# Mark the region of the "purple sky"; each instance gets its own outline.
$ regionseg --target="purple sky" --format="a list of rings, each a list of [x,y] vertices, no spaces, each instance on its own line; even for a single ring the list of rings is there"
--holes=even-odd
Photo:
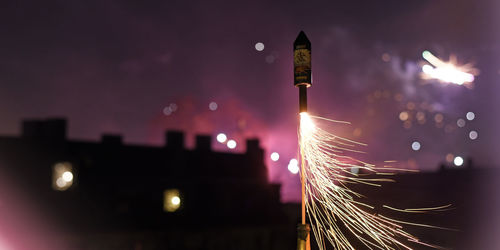
[[[304,30],[312,43],[313,71],[314,84],[309,93],[309,108],[311,113],[333,119],[351,121],[353,125],[336,128],[336,133],[368,143],[366,158],[371,161],[396,160],[404,167],[434,170],[448,153],[470,157],[478,164],[485,166],[498,166],[498,111],[500,40],[497,30],[499,5],[493,0],[464,0],[450,1],[413,0],[409,1],[336,1],[247,1],[151,1],[147,4],[134,1],[15,1],[0,4],[0,134],[19,134],[19,122],[25,118],[67,117],[69,121],[69,137],[75,139],[98,140],[102,133],[122,133],[126,143],[163,145],[163,131],[169,128],[183,129],[190,134],[225,132],[242,145],[245,137],[259,136],[268,155],[275,150],[282,155],[278,162],[268,161],[271,180],[284,184],[283,200],[293,200],[298,196],[298,177],[287,171],[288,160],[296,156],[297,92],[292,83],[292,43],[300,30]],[[445,60],[453,53],[461,63],[474,62],[481,72],[473,88],[422,81],[419,76],[422,51],[427,49]],[[413,102],[426,117],[426,124],[414,124],[406,130],[398,117],[409,102]],[[469,111],[476,113],[476,119],[459,128],[454,124]],[[446,133],[444,128],[436,128],[433,117],[440,112],[452,132]],[[167,117],[162,110],[174,102],[179,109]],[[470,130],[478,131],[479,139],[472,141],[467,137]],[[413,140],[422,143],[418,152],[410,149]],[[208,106],[214,100],[218,105],[217,111],[209,111]],[[257,42],[265,43],[264,51],[258,51],[254,47]],[[352,134],[356,128],[362,133],[358,136]],[[385,52],[391,60],[381,60]],[[398,93],[401,101],[394,100]]]

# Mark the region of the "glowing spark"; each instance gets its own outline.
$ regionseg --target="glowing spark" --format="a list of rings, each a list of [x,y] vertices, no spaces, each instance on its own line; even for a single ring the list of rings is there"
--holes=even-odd
[[[427,62],[432,65],[426,64],[422,65],[423,77],[425,79],[437,79],[443,82],[448,83],[453,83],[458,85],[462,85],[474,82],[475,77],[478,73],[478,70],[472,67],[472,64],[458,65],[456,63],[456,59],[454,56],[450,56],[450,60],[446,63],[428,51],[423,51],[422,56]]]
[[[372,211],[373,207],[358,200],[363,196],[348,188],[346,184],[364,184],[380,186],[379,182],[393,181],[389,179],[365,177],[365,173],[382,174],[391,174],[398,169],[387,166],[379,168],[374,165],[358,160],[347,155],[347,153],[360,152],[354,147],[366,145],[361,143],[337,136],[319,128],[314,123],[312,118],[317,118],[301,112],[300,116],[299,141],[304,160],[304,169],[307,213],[318,245],[320,249],[325,249],[325,242],[330,242],[335,249],[355,249],[348,237],[339,226],[340,225],[369,249],[411,249],[408,242],[412,242],[427,246],[436,247],[420,241],[414,236],[404,231],[402,224],[421,225],[398,221],[376,214]],[[406,210],[410,212],[421,212],[427,208],[417,210]],[[448,208],[445,206],[438,209]],[[395,161],[385,161],[390,163]],[[364,174],[359,174],[362,170]]]

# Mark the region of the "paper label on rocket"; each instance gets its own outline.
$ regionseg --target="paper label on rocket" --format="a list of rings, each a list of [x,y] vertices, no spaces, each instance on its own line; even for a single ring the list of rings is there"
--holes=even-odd
[[[294,52],[294,83],[297,84],[304,83],[311,84],[311,55],[309,50],[307,49],[296,49]]]

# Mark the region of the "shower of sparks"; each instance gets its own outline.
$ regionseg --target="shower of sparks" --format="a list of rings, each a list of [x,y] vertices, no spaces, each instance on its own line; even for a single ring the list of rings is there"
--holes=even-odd
[[[439,247],[422,242],[414,236],[404,231],[402,224],[417,225],[427,227],[433,226],[410,223],[396,220],[368,211],[375,208],[359,201],[362,195],[348,188],[346,184],[364,184],[380,186],[379,182],[387,182],[393,180],[384,178],[367,178],[365,172],[382,175],[389,175],[398,169],[387,166],[379,168],[374,165],[358,160],[347,155],[349,153],[358,153],[362,151],[355,150],[356,146],[364,146],[364,144],[334,135],[316,126],[312,119],[323,119],[333,122],[339,122],[319,117],[311,116],[306,113],[301,113],[299,134],[300,148],[303,158],[306,195],[305,201],[309,220],[312,226],[314,234],[320,249],[325,249],[327,240],[337,249],[355,249],[348,237],[339,226],[343,227],[369,249],[412,249],[408,244],[415,243],[435,248]],[[397,210],[411,212],[424,212],[435,208],[424,209]],[[435,209],[440,210],[449,207],[444,205]],[[362,170],[365,174],[360,173],[351,169]]]
[[[423,76],[424,79],[437,79],[442,82],[468,86],[474,81],[475,77],[478,73],[478,70],[474,68],[471,63],[463,65],[457,65],[456,57],[450,55],[450,59],[447,63],[443,61],[428,51],[424,51],[422,54],[423,58],[431,65],[425,64],[422,66]]]

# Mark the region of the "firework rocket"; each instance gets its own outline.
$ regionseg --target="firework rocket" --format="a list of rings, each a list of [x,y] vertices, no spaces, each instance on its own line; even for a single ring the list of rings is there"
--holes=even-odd
[[[294,85],[299,88],[299,113],[304,114],[307,112],[307,88],[311,86],[312,81],[311,70],[311,43],[303,31],[301,31],[297,37],[294,43]],[[309,239],[310,226],[306,224],[305,205],[305,184],[304,159],[302,149],[301,150],[301,173],[302,203],[301,201],[302,217],[301,224],[299,224],[298,228],[297,250],[310,250],[310,237]]]

